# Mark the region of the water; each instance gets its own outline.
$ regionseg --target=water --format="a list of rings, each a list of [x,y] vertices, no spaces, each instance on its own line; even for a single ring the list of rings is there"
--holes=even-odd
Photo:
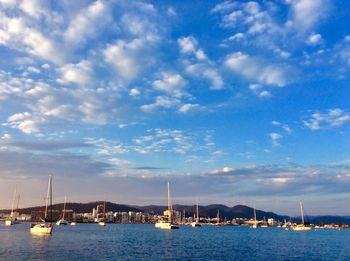
[[[280,228],[263,228],[253,229],[248,227],[212,226],[204,226],[200,228],[193,228],[189,226],[183,226],[178,230],[161,230],[154,228],[154,225],[131,225],[107,224],[104,228],[94,224],[78,224],[74,226],[55,226],[52,236],[34,236],[29,233],[29,223],[25,223],[8,227],[0,224],[0,260],[350,260],[350,229],[335,230],[327,229],[322,229],[305,232],[286,231]]]

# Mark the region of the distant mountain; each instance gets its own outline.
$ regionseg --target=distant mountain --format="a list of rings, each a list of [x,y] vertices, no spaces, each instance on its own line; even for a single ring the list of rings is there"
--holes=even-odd
[[[219,204],[211,204],[213,205],[199,206],[199,212],[201,217],[216,217],[219,209],[220,218],[230,220],[234,218],[245,218],[249,219],[253,217],[254,208],[242,205],[238,205],[231,207]],[[147,205],[149,206],[138,206],[121,204],[117,204],[110,202],[106,202],[106,211],[119,212],[129,212],[127,211],[143,212],[162,215],[163,211],[167,209],[167,206]],[[309,216],[304,219],[309,223],[318,224],[350,224],[350,217],[332,216]],[[88,213],[99,204],[103,204],[103,201],[95,201],[97,202],[81,203],[67,203],[66,209],[70,209],[77,213]],[[289,221],[290,217],[281,215],[271,212],[267,212],[260,210],[256,210],[257,218],[259,220],[271,218],[282,221],[285,219]],[[178,204],[173,206],[174,210],[183,212],[184,210],[187,217],[194,215],[195,205],[180,205]],[[31,214],[32,211],[44,210],[45,206],[38,206],[34,207],[20,209],[19,212],[25,214]],[[63,210],[63,203],[53,205],[53,209],[58,210]],[[300,217],[295,217],[291,220],[300,223]],[[11,210],[0,210],[2,213],[9,213]]]

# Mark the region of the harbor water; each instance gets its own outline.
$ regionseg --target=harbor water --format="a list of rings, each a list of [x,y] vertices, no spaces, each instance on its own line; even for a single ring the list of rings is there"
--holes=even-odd
[[[177,230],[160,230],[151,225],[137,225],[107,224],[104,228],[94,224],[78,224],[74,226],[55,226],[52,236],[41,236],[31,235],[29,231],[29,223],[24,223],[8,227],[0,224],[0,260],[350,260],[350,229],[320,229],[304,232],[287,231],[281,228],[258,228],[226,226],[204,226],[196,229],[189,226],[182,226]]]

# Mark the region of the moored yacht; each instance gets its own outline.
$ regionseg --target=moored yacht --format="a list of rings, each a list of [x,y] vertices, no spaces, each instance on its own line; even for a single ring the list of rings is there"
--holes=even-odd
[[[65,220],[66,206],[67,197],[65,196],[64,204],[62,214],[62,218],[56,222],[56,225],[68,225],[68,221]]]
[[[304,220],[304,215],[302,202],[300,202],[300,207],[302,223],[300,224],[291,226],[291,229],[295,231],[308,231],[312,229],[312,227],[310,226],[306,226]]]
[[[159,220],[155,223],[155,227],[157,228],[164,229],[178,229],[179,227],[178,225],[173,222],[173,212],[171,200],[170,188],[169,181],[168,184],[168,210],[164,212],[167,214],[167,220]]]
[[[191,223],[191,226],[194,227],[200,227],[202,226],[200,222],[199,221],[199,212],[198,201],[197,199],[196,206],[196,210],[195,221]]]
[[[45,215],[42,223],[36,224],[31,224],[30,228],[30,232],[33,234],[40,235],[51,235],[52,233],[53,228],[52,223],[52,177],[50,174],[49,178],[47,194],[46,198]],[[47,223],[48,215],[48,207],[50,204],[50,223]]]

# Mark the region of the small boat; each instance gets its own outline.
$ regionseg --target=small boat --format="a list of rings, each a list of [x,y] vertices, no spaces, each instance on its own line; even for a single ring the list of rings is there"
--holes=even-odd
[[[30,232],[33,234],[40,235],[51,235],[52,233],[53,228],[52,223],[52,177],[50,174],[49,178],[47,194],[46,200],[45,215],[42,223],[36,224],[31,224],[30,228]],[[50,204],[50,223],[47,222],[48,216],[48,207]]]
[[[56,225],[60,226],[61,225],[68,225],[68,221],[65,220],[66,205],[67,197],[65,196],[64,204],[62,214],[62,218],[56,222]]]
[[[295,231],[308,231],[312,229],[312,227],[310,226],[306,226],[304,220],[304,215],[302,202],[300,202],[300,207],[302,223],[300,224],[291,226],[291,229]]]
[[[252,226],[252,228],[257,228],[258,226],[258,224],[256,216],[256,210],[254,205],[254,222]]]
[[[168,220],[159,220],[155,223],[155,227],[157,228],[164,229],[179,229],[179,226],[173,222],[173,212],[171,200],[170,188],[169,181],[168,183],[168,208],[167,212]]]
[[[16,220],[14,216],[14,204],[16,196],[16,187],[14,190],[12,204],[10,216],[5,220],[5,226],[10,226],[16,224]]]
[[[200,222],[199,221],[199,212],[198,201],[197,199],[196,206],[196,210],[195,221],[191,223],[191,226],[194,227],[200,227],[202,226]]]
[[[76,222],[72,221],[74,222],[68,223],[72,226],[75,226],[76,224]]]

